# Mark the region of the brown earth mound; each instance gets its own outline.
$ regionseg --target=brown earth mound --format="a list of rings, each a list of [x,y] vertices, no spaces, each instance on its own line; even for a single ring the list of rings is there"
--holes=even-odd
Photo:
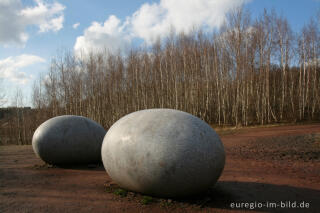
[[[253,212],[320,212],[320,124],[315,125],[288,126],[261,128],[251,128],[222,133],[222,140],[225,146],[227,156],[226,167],[218,183],[211,189],[201,195],[186,199],[168,199],[154,198],[119,189],[108,176],[101,165],[88,165],[84,167],[74,167],[62,168],[46,165],[34,155],[31,146],[0,146],[0,212],[134,212],[230,212],[247,210]]]

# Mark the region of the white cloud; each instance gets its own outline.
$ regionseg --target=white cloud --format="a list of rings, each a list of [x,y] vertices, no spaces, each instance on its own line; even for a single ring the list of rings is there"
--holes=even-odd
[[[64,16],[62,12],[65,8],[65,6],[64,6],[59,3],[55,2],[51,4],[46,3],[41,0],[35,0],[35,1],[37,5],[34,7],[28,7],[22,10],[21,10],[19,15],[22,16],[23,20],[26,25],[31,24],[39,26],[39,32],[58,31],[63,27]]]
[[[169,35],[169,34],[173,29],[175,33],[179,33],[183,32],[187,34],[191,32],[195,28],[201,28],[208,31],[220,26],[225,19],[225,15],[231,10],[244,4],[252,0],[161,0],[157,3],[145,3],[135,12],[124,21],[121,21],[114,16],[110,16],[103,25],[96,22],[92,23],[90,27],[85,30],[84,35],[77,38],[74,49],[77,51],[81,49],[86,51],[90,50],[94,50],[98,47],[104,46],[112,50],[123,48],[123,43],[130,43],[131,39],[138,38],[142,39],[148,44],[152,43],[157,37],[163,38]]]
[[[74,26],[71,26],[75,29],[77,29],[79,27],[80,23],[78,22],[72,25]]]
[[[42,33],[51,31],[56,32],[63,28],[64,16],[63,12],[65,8],[65,6],[57,2],[52,3],[48,3],[42,0],[34,0],[35,4],[34,6],[27,7],[23,7],[21,0],[0,0],[0,44],[7,45],[14,44],[18,44],[23,45],[27,41],[29,36],[26,32],[26,27],[34,25],[38,27],[38,32]]]
[[[130,36],[125,32],[126,24],[121,23],[121,22],[118,18],[114,16],[110,16],[104,23],[93,22],[90,27],[85,30],[83,36],[77,37],[74,49],[76,53],[85,55],[92,51],[102,51],[107,50],[105,51],[115,52],[120,49],[124,49],[130,42]]]
[[[27,74],[26,73],[21,71],[23,69],[34,64],[39,63],[44,63],[45,61],[46,60],[38,56],[24,54],[19,56],[14,57],[10,57],[0,60],[0,79],[8,80],[17,83],[22,84],[26,84],[31,78],[32,80],[32,76]]]
[[[143,5],[139,10],[135,12],[131,18],[132,30],[135,35],[143,39],[148,43],[153,42],[158,37],[168,36],[172,27],[177,34],[183,32],[187,34],[191,32],[195,28],[201,28],[205,30],[211,30],[221,25],[225,19],[225,15],[231,10],[251,0],[196,0],[198,1],[190,0],[161,0],[160,2],[151,4],[147,3]]]

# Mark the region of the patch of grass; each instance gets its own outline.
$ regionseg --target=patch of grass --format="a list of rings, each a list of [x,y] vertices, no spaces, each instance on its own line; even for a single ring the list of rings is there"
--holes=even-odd
[[[117,185],[113,183],[108,182],[104,184],[106,192],[110,193],[114,193],[112,192],[116,191],[114,190],[119,188]]]
[[[122,197],[126,197],[128,193],[126,190],[119,188],[117,189],[113,192],[114,194]]]
[[[160,205],[163,207],[167,207],[166,208],[174,206],[173,205],[173,200],[171,199],[166,200],[168,199],[161,199],[160,201]]]
[[[57,166],[45,163],[46,164],[37,165],[39,164],[34,165],[33,168],[36,169],[44,169],[57,168]]]
[[[111,193],[113,190],[111,187],[105,187],[106,192]]]
[[[148,196],[143,196],[141,200],[141,202],[143,205],[147,205],[155,201],[154,200],[152,197]]]

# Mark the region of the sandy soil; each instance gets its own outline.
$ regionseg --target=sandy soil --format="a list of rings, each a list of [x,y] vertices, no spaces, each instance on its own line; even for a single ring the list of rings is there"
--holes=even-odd
[[[117,187],[108,176],[101,165],[89,165],[80,167],[58,168],[46,165],[34,155],[31,146],[0,146],[0,212],[97,212],[235,212],[239,211],[262,212],[320,212],[320,124],[298,126],[286,126],[262,128],[250,128],[238,131],[232,131],[228,133],[221,133],[221,138],[225,146],[227,157],[225,169],[218,183],[206,193],[186,199],[169,199],[149,198],[135,193],[127,192],[122,196],[116,195]],[[295,203],[304,208],[293,208]],[[235,205],[243,205],[237,209]],[[142,204],[146,199],[148,204]],[[278,207],[270,207],[276,204]],[[309,203],[309,208],[305,207]]]

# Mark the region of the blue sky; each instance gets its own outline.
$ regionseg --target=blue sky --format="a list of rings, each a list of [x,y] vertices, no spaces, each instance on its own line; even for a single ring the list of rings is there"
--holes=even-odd
[[[0,70],[1,88],[7,95],[7,105],[11,104],[11,99],[17,88],[21,89],[26,97],[25,104],[30,105],[30,98],[33,79],[37,78],[40,73],[45,74],[49,68],[51,58],[57,55],[60,49],[65,49],[78,52],[84,52],[105,47],[113,51],[117,49],[124,49],[136,44],[136,40],[144,41],[148,45],[158,36],[167,36],[170,26],[174,26],[178,31],[188,32],[195,25],[200,25],[206,28],[213,28],[218,26],[222,23],[225,13],[244,2],[245,7],[249,9],[254,18],[263,12],[264,8],[269,9],[273,8],[281,15],[287,18],[294,31],[299,31],[310,18],[315,16],[320,9],[320,0],[157,0],[150,1],[140,0],[133,1],[125,0],[40,0],[0,0]]]

